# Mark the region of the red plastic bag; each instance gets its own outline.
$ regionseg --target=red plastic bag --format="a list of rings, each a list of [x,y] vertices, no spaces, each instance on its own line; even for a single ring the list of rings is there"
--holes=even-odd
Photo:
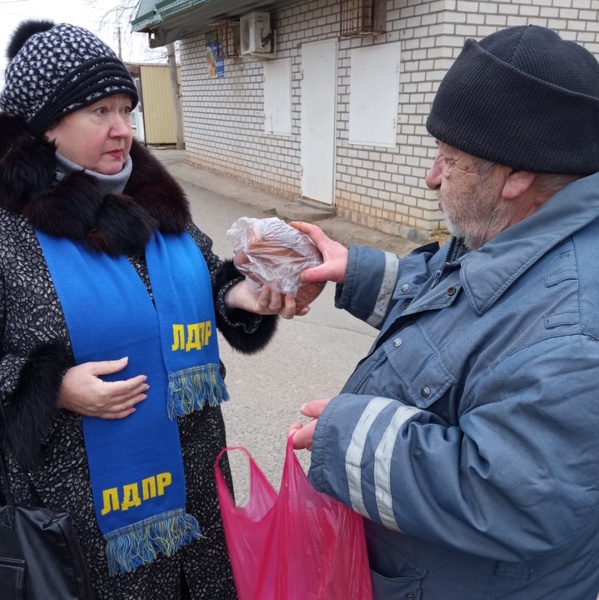
[[[372,594],[362,519],[359,515],[328,495],[317,492],[309,482],[294,452],[291,437],[287,445],[280,492],[276,492],[245,448],[234,446],[224,449],[217,458],[215,467],[219,500],[235,583],[240,600],[372,600]],[[250,479],[250,491],[247,506],[236,506],[220,471],[220,460],[224,453],[240,449],[249,457]]]

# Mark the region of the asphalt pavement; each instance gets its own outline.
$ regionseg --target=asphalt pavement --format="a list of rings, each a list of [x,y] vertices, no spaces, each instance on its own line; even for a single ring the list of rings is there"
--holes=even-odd
[[[309,315],[291,320],[280,319],[277,332],[269,346],[259,354],[249,356],[233,351],[219,334],[220,353],[227,369],[226,381],[231,397],[223,406],[229,446],[243,446],[249,451],[273,486],[279,488],[288,427],[293,420],[301,420],[300,405],[310,400],[333,396],[339,391],[357,363],[367,352],[377,335],[374,329],[344,312],[334,308],[334,285],[329,283],[312,305]],[[377,247],[404,255],[417,245],[412,242],[355,225],[329,213],[324,216],[321,212],[237,181],[185,164],[185,152],[171,149],[152,149],[154,153],[183,187],[189,199],[195,224],[212,238],[214,251],[222,258],[231,258],[233,249],[225,234],[235,220],[243,216],[262,218],[270,216],[315,222],[332,238],[346,245],[352,243]],[[238,504],[246,503],[249,486],[247,460],[242,452],[232,451],[230,455]],[[309,452],[303,451],[296,453],[305,469],[309,467]]]

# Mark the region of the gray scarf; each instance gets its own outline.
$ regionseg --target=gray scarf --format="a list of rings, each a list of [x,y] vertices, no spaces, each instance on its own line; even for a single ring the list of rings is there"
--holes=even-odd
[[[56,178],[59,182],[67,175],[74,172],[83,170],[94,178],[98,182],[99,188],[103,196],[109,194],[122,194],[132,170],[132,161],[130,155],[127,159],[120,173],[112,175],[107,175],[88,170],[73,162],[56,152],[58,167],[56,173]]]

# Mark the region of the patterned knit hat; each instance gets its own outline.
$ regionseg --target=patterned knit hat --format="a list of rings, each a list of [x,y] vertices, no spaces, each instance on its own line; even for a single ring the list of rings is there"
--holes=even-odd
[[[63,116],[93,103],[106,96],[122,93],[130,95],[135,106],[138,100],[137,89],[124,64],[109,47],[88,30],[68,24],[55,24],[51,21],[24,21],[15,31],[7,50],[9,62],[5,75],[6,83],[0,98],[0,107],[8,116],[24,118],[30,132],[35,136],[40,136],[57,120]]]
[[[428,131],[437,139],[474,156],[521,170],[538,173],[589,174],[599,171],[599,63],[590,52],[574,42],[562,40],[554,31],[538,26],[517,26],[491,34],[479,42],[467,40],[462,51],[441,82],[426,124]]]

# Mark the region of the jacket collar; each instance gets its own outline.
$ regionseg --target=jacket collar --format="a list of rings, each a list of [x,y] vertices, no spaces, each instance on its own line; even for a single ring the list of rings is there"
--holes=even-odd
[[[92,248],[111,255],[142,253],[154,230],[175,234],[183,232],[190,218],[189,204],[182,189],[161,164],[146,148],[134,141],[131,153],[133,170],[122,194],[103,194],[95,178],[83,171],[70,174],[60,181],[55,178],[57,164],[54,144],[35,138],[28,132],[22,120],[0,114],[0,208],[25,216],[33,227],[50,235],[86,242]]]
[[[469,253],[462,259],[460,273],[463,287],[471,305],[477,314],[485,313],[506,291],[509,287],[545,254],[569,236],[581,229],[599,217],[599,172],[574,182],[553,196],[529,217],[505,230],[477,250]]]

